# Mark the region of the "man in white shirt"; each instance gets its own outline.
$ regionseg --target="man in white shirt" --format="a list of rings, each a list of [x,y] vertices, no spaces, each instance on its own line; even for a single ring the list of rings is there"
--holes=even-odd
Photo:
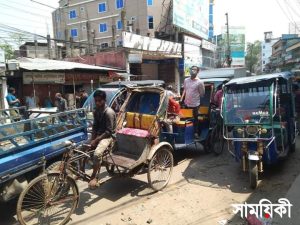
[[[200,70],[198,66],[192,66],[190,70],[190,73],[191,77],[185,79],[184,84],[184,89],[181,100],[184,98],[184,102],[185,104],[188,108],[193,110],[194,123],[194,127],[195,137],[198,138],[198,113],[200,105],[200,99],[205,93],[205,87],[203,81],[200,80],[197,76]]]

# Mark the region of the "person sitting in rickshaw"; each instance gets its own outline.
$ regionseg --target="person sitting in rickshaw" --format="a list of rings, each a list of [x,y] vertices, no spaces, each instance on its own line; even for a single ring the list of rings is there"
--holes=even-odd
[[[95,102],[96,108],[94,112],[94,120],[92,129],[91,146],[92,149],[95,149],[93,161],[93,172],[89,184],[89,188],[94,189],[97,185],[97,181],[96,176],[97,172],[100,168],[100,163],[102,155],[109,147],[112,144],[113,138],[112,138],[115,131],[116,125],[116,117],[115,113],[111,108],[106,105],[106,93],[98,89],[93,95]]]

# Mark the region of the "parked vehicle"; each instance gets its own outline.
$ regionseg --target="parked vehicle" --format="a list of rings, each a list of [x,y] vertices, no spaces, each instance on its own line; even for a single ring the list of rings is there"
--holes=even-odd
[[[66,141],[72,141],[77,144],[78,144],[85,140],[87,136],[85,118],[81,110],[75,110],[56,114],[39,118],[23,120],[17,122],[0,125],[0,200],[5,202],[15,197],[25,189],[29,181],[37,176],[43,169],[45,167],[56,160],[61,159],[62,155],[67,149]]]
[[[274,164],[287,156],[289,152],[293,152],[296,148],[295,129],[295,106],[294,97],[292,89],[292,73],[281,73],[234,79],[230,81],[225,85],[222,115],[224,119],[224,138],[234,142],[234,155],[237,161],[241,161],[243,170],[249,172],[250,184],[251,188],[256,188],[258,181],[258,174],[263,172],[265,164]]]
[[[124,104],[121,109],[117,119],[117,129],[116,136],[113,143],[103,155],[101,162],[106,168],[111,177],[132,176],[143,170],[143,168],[147,169],[147,176],[150,186],[156,191],[162,190],[168,183],[172,174],[173,164],[172,146],[166,142],[159,142],[160,128],[160,123],[166,119],[168,98],[165,90],[158,87],[145,87],[130,90]],[[79,198],[79,192],[76,183],[71,174],[74,174],[86,181],[90,181],[90,176],[77,168],[78,160],[85,158],[90,158],[94,150],[89,150],[85,152],[80,148],[71,147],[69,152],[65,153],[62,161],[57,172],[52,172],[38,177],[30,183],[20,196],[17,208],[17,214],[19,222],[23,225],[35,223],[43,224],[50,221],[55,221],[56,224],[63,224],[67,222],[78,204]],[[110,179],[100,182],[102,183],[108,181]]]
[[[176,124],[173,124],[174,130],[175,133],[171,134],[164,133],[165,137],[162,138],[169,140],[169,141],[173,145],[174,149],[181,149],[193,145],[198,149],[207,152],[213,151],[218,155],[222,153],[224,146],[224,140],[218,137],[221,136],[222,138],[221,126],[222,122],[220,122],[219,117],[219,112],[214,102],[214,96],[219,87],[223,84],[224,81],[228,81],[231,77],[224,77],[220,78],[215,78],[201,79],[204,83],[205,87],[205,95],[200,99],[200,103],[198,119],[199,120],[197,133],[199,134],[199,138],[195,139],[194,136],[194,131],[192,110],[183,108],[180,115],[181,119],[180,123]],[[186,136],[181,136],[184,134]],[[179,126],[180,128],[176,127]]]
[[[100,88],[96,89],[101,90],[106,92],[106,104],[112,108],[116,113],[118,113],[127,96],[127,88],[139,87],[148,86],[157,86],[162,87],[165,83],[166,82],[159,80],[147,80],[143,81],[117,81],[106,84],[105,84]],[[96,90],[95,90],[88,98],[85,103],[83,107],[86,110],[87,114],[87,121],[90,127],[93,121],[93,112],[95,105],[94,99],[93,95]]]

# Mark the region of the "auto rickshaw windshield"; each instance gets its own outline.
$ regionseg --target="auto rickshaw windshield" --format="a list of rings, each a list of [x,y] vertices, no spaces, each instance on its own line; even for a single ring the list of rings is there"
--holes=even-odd
[[[273,102],[272,93],[273,85],[267,86],[251,86],[244,84],[246,85],[240,85],[230,86],[226,88],[225,92],[225,96],[223,104],[223,111],[224,121],[226,125],[233,124],[267,124],[271,123],[272,115],[272,108]]]

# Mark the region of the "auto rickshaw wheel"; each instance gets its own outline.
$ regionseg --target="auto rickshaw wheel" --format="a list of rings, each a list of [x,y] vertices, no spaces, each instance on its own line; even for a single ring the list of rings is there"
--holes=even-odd
[[[221,128],[217,126],[217,127],[214,128],[211,135],[210,143],[211,151],[215,153],[215,155],[219,155],[223,152],[224,146],[224,139],[222,135]]]
[[[258,170],[257,161],[249,160],[249,172],[250,186],[253,190],[254,189],[257,187],[258,179]]]
[[[165,147],[162,147],[156,152],[150,161],[148,167],[148,171],[147,176],[149,184],[154,191],[159,191],[165,188],[169,181],[172,173],[174,162],[173,155],[169,149]]]
[[[295,143],[291,144],[290,146],[290,150],[291,152],[295,152],[296,150],[296,140]]]

